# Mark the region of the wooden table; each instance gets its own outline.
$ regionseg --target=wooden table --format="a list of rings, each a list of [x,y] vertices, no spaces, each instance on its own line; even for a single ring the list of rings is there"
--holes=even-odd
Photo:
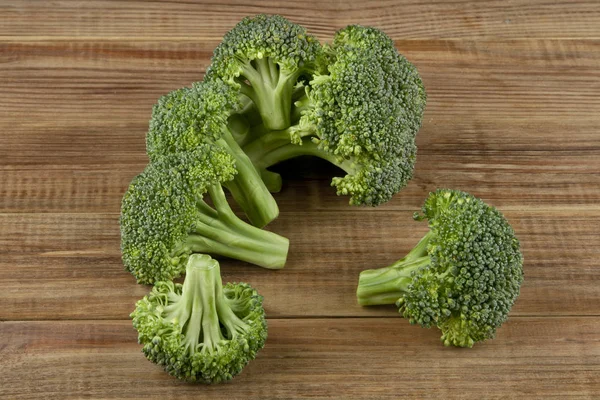
[[[584,2],[542,0],[457,2],[397,1],[364,1],[242,2],[197,4],[183,1],[13,1],[0,3],[0,346],[0,397],[8,399],[41,398],[340,398],[396,399],[401,398],[600,398],[600,3]],[[194,387],[175,380],[144,358],[128,316],[137,300],[149,291],[124,270],[120,260],[118,216],[121,197],[129,182],[147,164],[144,139],[152,106],[160,95],[202,78],[212,52],[224,33],[247,13],[280,13],[305,26],[322,40],[330,40],[335,30],[354,22],[384,29],[421,72],[429,97],[423,127],[418,136],[419,150],[415,178],[393,201],[375,209],[353,208],[334,194],[327,181],[336,171],[322,163],[292,164],[283,168],[287,183],[277,198],[282,215],[268,228],[291,239],[289,263],[283,271],[273,272],[227,260],[221,263],[225,281],[248,281],[263,293],[269,318],[269,340],[264,350],[231,384]],[[498,332],[497,338],[469,349],[444,348],[437,332],[409,325],[393,307],[360,308],[354,299],[357,276],[362,269],[386,265],[406,253],[428,229],[410,218],[428,193],[437,187],[457,188],[476,194],[503,211],[518,233],[524,251],[526,280],[509,320]]]

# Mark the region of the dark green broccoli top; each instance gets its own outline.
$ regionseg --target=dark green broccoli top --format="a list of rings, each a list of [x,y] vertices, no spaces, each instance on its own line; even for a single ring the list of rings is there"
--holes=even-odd
[[[355,165],[355,173],[336,179],[332,182],[338,189],[338,194],[352,194],[351,204],[378,205],[387,201],[404,186],[412,176],[416,154],[415,135],[420,128],[426,101],[426,94],[420,77],[415,67],[397,51],[392,40],[382,32],[374,28],[355,26],[348,26],[337,33],[329,52],[330,61],[327,74],[315,76],[308,93],[312,105],[305,114],[300,124],[316,126],[319,147],[342,158],[350,158]]]
[[[236,90],[218,79],[205,82],[194,83],[192,87],[179,89],[161,97],[154,107],[147,138],[147,151],[151,161],[163,156],[179,152],[193,150],[202,143],[217,144],[231,155],[237,174],[227,187],[253,224],[261,228],[276,218],[279,212],[276,202],[264,184],[251,162],[235,141],[229,128],[230,117],[241,108],[241,102]],[[240,115],[237,123],[243,125],[244,118]]]
[[[207,77],[211,79],[216,76],[233,83],[234,79],[242,75],[251,61],[257,59],[269,58],[288,74],[292,74],[299,70],[315,64],[321,53],[320,44],[314,36],[307,34],[306,29],[278,15],[270,16],[263,14],[252,17],[246,17],[225,35],[220,45],[215,49],[210,68],[207,72]]]
[[[231,157],[222,149],[214,145],[201,144],[193,151],[174,154],[160,158],[148,165],[142,173],[133,179],[123,198],[120,218],[121,234],[121,248],[124,265],[137,279],[139,283],[151,283],[157,280],[167,280],[178,276],[183,272],[188,254],[177,254],[176,250],[180,247],[199,219],[200,210],[198,205],[209,187],[232,179],[236,171]]]
[[[422,272],[415,275],[405,298],[404,313],[413,322],[426,326],[435,323],[443,330],[443,341],[456,345],[470,346],[475,342],[494,337],[496,329],[507,319],[509,312],[519,293],[523,279],[522,258],[519,243],[511,226],[498,210],[466,192],[451,190],[439,190],[429,196],[423,207],[424,218],[428,220],[432,235],[428,246],[430,265]]]
[[[182,151],[193,150],[201,143],[211,143],[220,139],[227,125],[229,116],[241,106],[236,92],[228,85],[219,80],[195,83],[191,88],[187,87],[171,92],[161,97],[156,105],[154,106],[146,139],[147,145],[147,152],[151,160],[164,155]]]
[[[428,219],[430,230],[420,242],[403,258],[390,266],[361,272],[357,292],[358,302],[363,305],[388,304],[396,303],[401,313],[412,322],[425,327],[438,326],[442,332],[442,339],[446,345],[470,347],[476,342],[494,337],[496,330],[507,319],[508,314],[518,295],[523,278],[523,261],[518,240],[510,224],[497,209],[470,194],[455,190],[440,189],[430,194],[423,206],[423,216],[416,215],[415,219]]]

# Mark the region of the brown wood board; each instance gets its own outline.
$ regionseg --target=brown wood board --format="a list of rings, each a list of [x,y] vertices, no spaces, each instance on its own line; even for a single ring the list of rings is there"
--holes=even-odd
[[[598,333],[600,324],[597,318],[571,317],[514,317],[500,329],[497,339],[471,349],[450,348],[440,345],[438,332],[411,326],[407,321],[390,318],[298,319],[269,319],[269,341],[255,360],[233,381],[224,385],[200,386],[182,383],[166,374],[157,366],[146,361],[136,342],[136,334],[129,322],[124,320],[90,321],[5,322],[0,324],[0,333],[3,338],[3,362],[0,367],[3,376],[0,397],[22,399],[44,395],[65,399],[86,397],[99,398],[214,398],[218,399],[269,398],[283,399],[370,398],[380,399],[465,398],[505,399],[520,396],[526,398],[596,398],[600,387],[596,372],[600,369]],[[551,350],[540,354],[540,348]],[[35,383],[27,386],[24,381]]]
[[[412,1],[287,2],[99,1],[16,1],[0,3],[0,303],[0,397],[5,398],[308,398],[575,398],[592,399],[600,397],[600,268],[600,6],[594,1]],[[131,178],[141,171],[147,161],[144,139],[152,106],[160,95],[202,79],[220,37],[243,16],[260,12],[279,13],[301,24],[327,42],[338,28],[353,22],[385,29],[402,53],[419,68],[429,95],[423,126],[416,140],[419,148],[414,180],[390,202],[375,209],[350,207],[347,198],[336,196],[328,181],[341,172],[323,162],[301,159],[279,166],[286,183],[276,197],[282,213],[268,228],[291,239],[289,263],[282,271],[269,271],[222,259],[223,280],[251,282],[264,296],[270,326],[267,346],[240,376],[227,385],[199,386],[180,383],[144,359],[128,316],[137,300],[148,291],[123,269],[120,257],[118,219],[121,197]],[[428,229],[411,218],[429,192],[439,186],[466,190],[497,206],[511,221],[523,246],[525,282],[510,319],[498,332],[497,338],[469,349],[447,349],[439,342],[439,331],[412,326],[391,307],[360,308],[354,298],[359,271],[389,264],[409,250]]]

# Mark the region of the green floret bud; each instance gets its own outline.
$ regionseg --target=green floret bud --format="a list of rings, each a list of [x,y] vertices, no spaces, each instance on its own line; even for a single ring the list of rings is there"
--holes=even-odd
[[[192,87],[185,87],[162,96],[154,107],[146,139],[148,155],[151,161],[168,154],[193,150],[201,143],[212,143],[218,141],[226,131],[229,116],[239,110],[241,106],[238,96],[229,86],[218,80],[210,82],[193,83]]]
[[[336,60],[329,66],[328,79],[322,79],[317,75],[313,81],[308,95],[313,105],[303,117],[316,126],[321,148],[345,159],[352,159],[359,173],[332,180],[332,184],[338,188],[338,194],[348,192],[351,196],[351,204],[378,205],[388,201],[396,193],[401,190],[412,177],[416,155],[415,137],[421,125],[426,99],[423,84],[415,67],[398,53],[389,37],[377,29],[350,25],[336,34],[331,50]]]
[[[249,362],[255,358],[258,351],[263,348],[267,337],[267,325],[262,304],[263,298],[247,283],[229,283],[223,287],[221,279],[219,263],[208,256],[195,254],[190,257],[186,269],[186,275],[183,285],[167,281],[157,282],[151,292],[136,304],[136,308],[131,315],[134,327],[138,332],[138,342],[144,346],[142,350],[149,360],[161,366],[171,375],[188,382],[217,383],[228,381],[238,374]]]
[[[415,154],[400,158],[393,158],[376,163],[348,170],[350,173],[343,177],[333,177],[331,185],[337,188],[337,195],[350,195],[350,205],[365,205],[376,206],[384,203],[390,200],[412,177]],[[416,152],[416,147],[411,147],[407,146],[406,150]]]
[[[415,137],[421,126],[426,100],[426,94],[420,77],[415,67],[397,51],[392,40],[378,29],[356,26],[349,26],[338,32],[332,45],[326,47],[324,59],[328,62],[326,71],[316,71],[305,89],[305,95],[296,101],[294,113],[301,115],[297,124],[287,129],[288,135],[287,140],[279,131],[263,135],[253,143],[244,145],[243,149],[258,168],[263,170],[280,161],[301,155],[313,155],[328,160],[345,171],[348,175],[331,180],[339,195],[350,195],[350,204],[376,206],[388,201],[407,184],[413,175],[416,153]],[[273,139],[280,136],[281,140],[275,143]]]
[[[254,225],[259,227],[263,227],[277,217],[279,212],[277,204],[249,159],[236,142],[233,133],[245,129],[244,117],[238,113],[243,106],[236,91],[217,78],[208,82],[194,83],[191,88],[183,88],[162,96],[154,107],[146,140],[148,154],[151,161],[155,161],[161,157],[180,152],[190,151],[202,144],[214,144],[226,150],[231,156],[237,172],[233,180],[226,183],[226,187]]]
[[[420,127],[426,100],[424,88],[416,68],[397,51],[391,39],[382,32],[374,28],[355,26],[349,26],[338,32],[335,37],[331,50],[335,55],[335,60],[328,68],[327,79],[323,79],[318,75],[314,78],[309,95],[313,97],[314,106],[305,116],[322,127],[319,131],[319,139],[336,154],[349,157],[364,154],[382,157],[396,155],[404,155],[402,149],[409,142],[414,142],[414,137]]]
[[[183,273],[188,257],[194,253],[208,253],[234,258],[267,268],[275,269],[282,268],[285,263],[289,244],[287,239],[270,232],[252,226],[239,219],[230,208],[221,185],[233,179],[236,172],[231,156],[223,149],[215,145],[201,144],[194,151],[178,153],[163,157],[148,165],[144,171],[133,180],[123,198],[121,212],[121,248],[124,265],[137,279],[139,283],[152,283],[156,281],[173,279]],[[207,193],[214,206],[209,206],[204,200]]]
[[[361,272],[357,292],[358,301],[360,305],[396,304],[402,315],[413,323],[426,327],[437,326],[442,332],[443,344],[464,347],[472,347],[474,343],[493,338],[497,329],[506,321],[509,312],[518,296],[523,279],[523,260],[518,239],[509,223],[497,209],[467,193],[454,190],[441,189],[429,195],[422,209],[423,215],[416,215],[417,220],[428,219],[430,231],[407,256],[388,267]]]
[[[270,16],[263,14],[245,18],[226,34],[221,44],[215,49],[211,64],[205,79],[209,80],[219,78],[233,86],[240,94],[250,98],[257,108],[266,127],[272,130],[278,130],[288,128],[291,122],[292,96],[295,85],[303,74],[309,74],[317,67],[321,54],[321,47],[316,38],[308,34],[304,28],[278,15]]]

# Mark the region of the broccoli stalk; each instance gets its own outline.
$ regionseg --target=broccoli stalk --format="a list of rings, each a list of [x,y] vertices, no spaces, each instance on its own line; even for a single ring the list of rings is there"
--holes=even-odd
[[[137,302],[135,311],[131,315],[134,327],[139,331],[139,343],[144,344],[143,351],[148,359],[164,367],[168,373],[180,379],[192,382],[217,383],[229,380],[240,372],[264,345],[268,333],[261,298],[252,287],[243,283],[222,285],[219,263],[206,255],[193,254],[189,258],[183,285],[170,282],[158,282],[148,296]]]
[[[220,185],[215,185],[208,188],[208,193],[215,208],[209,206],[204,200],[199,200],[197,205],[200,212],[197,215],[192,228],[185,239],[173,250],[172,255],[196,253],[204,253],[215,254],[236,259],[270,269],[280,269],[285,265],[288,248],[288,240],[272,232],[260,229],[244,222],[231,210],[225,195]]]
[[[245,145],[242,149],[249,158],[254,166],[262,173],[268,168],[281,162],[290,159],[301,156],[314,156],[330,162],[348,173],[353,173],[357,172],[353,165],[357,163],[355,158],[344,158],[323,149],[313,137],[314,131],[310,129],[301,130],[296,127],[292,127],[287,129],[278,131],[272,131],[259,137]]]
[[[237,174],[232,181],[228,182],[224,185],[229,191],[236,202],[242,209],[252,224],[257,227],[262,228],[277,217],[279,214],[278,206],[269,189],[263,181],[252,162],[239,146],[231,134],[228,130],[224,130],[221,138],[217,143],[227,149],[232,156],[236,165]]]
[[[251,60],[246,59],[240,62],[241,74],[234,81],[239,84],[241,93],[252,100],[261,116],[264,126],[271,130],[282,129],[290,126],[292,93],[297,80],[303,70],[288,71],[282,69],[272,57],[261,57]]]
[[[433,235],[430,230],[406,256],[387,267],[376,269],[365,270],[360,273],[357,293],[358,305],[365,306],[391,304],[395,304],[409,292],[409,286],[411,283],[413,273],[417,273],[421,269],[426,267],[431,263],[427,250],[429,242]]]
[[[522,258],[519,243],[511,226],[498,210],[469,194],[461,191],[440,189],[428,197],[422,209],[424,216],[414,215],[417,220],[428,219],[430,230],[404,258],[387,267],[363,271],[360,275],[357,291],[358,304],[363,305],[396,304],[401,314],[412,323],[426,327],[437,326],[441,331],[444,344],[471,348],[474,343],[495,337],[496,331],[508,317],[508,313],[518,296],[523,279]]]
[[[327,161],[341,169],[349,176],[355,176],[361,171],[355,159],[342,158],[324,150],[316,143],[306,139],[302,140],[301,144],[290,143],[289,139],[289,135],[286,130],[264,136],[248,144],[244,150],[252,162],[259,171],[267,189],[275,193],[279,191],[282,185],[282,179],[279,174],[268,170],[268,168],[284,161],[302,156],[313,156]],[[356,185],[350,183],[350,180],[346,179],[349,185],[342,183],[343,178],[335,176],[332,180],[332,186],[338,186],[338,195],[347,195],[353,192]],[[284,135],[288,135],[287,139],[280,139]]]
[[[182,333],[184,337],[183,342],[186,352],[191,355],[197,352],[210,353],[214,352],[224,337],[221,331],[220,324],[224,326],[229,338],[234,338],[247,329],[248,325],[238,318],[229,306],[228,302],[223,293],[219,264],[206,255],[195,254],[190,256],[186,270],[186,275],[180,295],[172,295],[171,301],[164,308],[163,318],[169,321],[173,321],[183,327]]]

